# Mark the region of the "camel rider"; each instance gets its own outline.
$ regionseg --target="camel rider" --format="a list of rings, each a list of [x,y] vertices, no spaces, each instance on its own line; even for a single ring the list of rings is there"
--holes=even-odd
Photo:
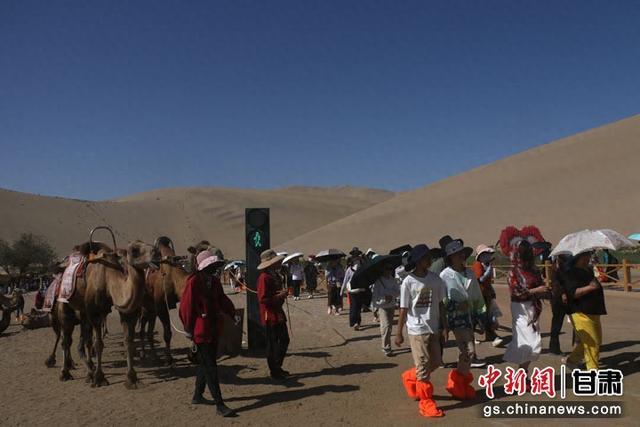
[[[222,265],[223,260],[206,249],[197,255],[197,271],[188,277],[182,297],[179,309],[179,315],[185,329],[196,346],[196,356],[199,363],[192,404],[201,404],[206,403],[203,394],[207,385],[212,396],[217,409],[217,414],[226,417],[234,416],[235,412],[224,404],[220,389],[216,362],[218,338],[222,328],[220,324],[221,320],[220,313],[224,312],[233,318],[235,313],[234,305],[224,293],[220,282],[214,272]]]

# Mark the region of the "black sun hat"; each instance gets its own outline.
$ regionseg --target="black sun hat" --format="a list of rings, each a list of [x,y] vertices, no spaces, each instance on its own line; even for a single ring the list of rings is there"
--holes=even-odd
[[[464,250],[465,259],[470,257],[473,253],[473,249],[465,246],[462,239],[453,239],[451,236],[447,235],[442,237],[439,242],[444,255],[448,257]]]

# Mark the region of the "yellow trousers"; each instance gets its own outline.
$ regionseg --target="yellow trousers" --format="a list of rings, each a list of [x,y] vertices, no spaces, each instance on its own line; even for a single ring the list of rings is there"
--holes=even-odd
[[[602,331],[600,319],[600,315],[592,315],[581,313],[572,313],[571,319],[579,339],[568,359],[571,363],[580,364],[584,357],[587,369],[599,369],[599,353],[602,340]]]

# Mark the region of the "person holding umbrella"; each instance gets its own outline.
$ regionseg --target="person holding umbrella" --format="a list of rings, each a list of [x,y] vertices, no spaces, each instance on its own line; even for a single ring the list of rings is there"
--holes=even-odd
[[[291,285],[293,292],[294,301],[300,300],[300,291],[302,283],[304,279],[304,270],[302,266],[299,261],[303,254],[299,252],[286,256],[282,264],[287,266]]]
[[[315,263],[315,255],[308,255],[308,261],[305,265],[304,270],[305,281],[306,285],[306,289],[308,293],[308,299],[312,299],[314,296],[315,290],[317,287],[317,277],[319,273]]]
[[[445,413],[438,408],[433,399],[433,386],[430,380],[431,373],[441,365],[440,334],[446,334],[446,327],[445,308],[443,302],[446,296],[446,285],[437,275],[429,271],[431,263],[431,250],[424,244],[420,244],[412,248],[405,269],[410,272],[403,281],[400,288],[400,308],[398,324],[395,341],[396,346],[400,347],[404,342],[403,330],[406,325],[410,345],[415,367],[406,371],[402,375],[403,384],[409,397],[419,401],[419,413],[426,417],[442,417]]]
[[[357,331],[360,329],[361,321],[361,311],[366,299],[366,289],[362,288],[356,288],[351,286],[351,280],[362,263],[362,252],[355,246],[350,253],[350,260],[349,265],[345,271],[344,278],[340,292],[341,300],[345,293],[349,293],[349,325]]]
[[[332,257],[328,262],[325,272],[325,277],[328,290],[328,307],[327,314],[334,314],[337,316],[341,314],[343,303],[341,294],[341,290],[345,275],[344,269],[340,264],[338,259]]]
[[[571,319],[579,339],[570,355],[562,361],[571,368],[577,368],[584,357],[586,369],[599,369],[599,354],[602,341],[602,330],[600,316],[607,314],[603,289],[601,285],[594,275],[593,269],[589,262],[593,252],[584,252],[574,257],[570,267],[564,277],[564,284],[566,290]]]
[[[476,395],[475,389],[471,386],[474,377],[470,370],[472,361],[475,357],[474,328],[485,324],[486,310],[484,299],[474,272],[466,267],[466,261],[473,251],[470,247],[466,247],[461,239],[453,239],[440,242],[444,244],[445,261],[447,266],[439,276],[445,282],[447,289],[445,304],[447,308],[447,323],[454,334],[459,351],[459,356],[456,368],[451,370],[448,377],[447,391],[454,397],[460,400],[467,400],[474,399]]]
[[[585,230],[570,234],[564,237],[552,251],[551,256],[566,254],[572,256],[571,265],[564,277],[563,283],[567,296],[569,310],[573,313],[570,316],[579,340],[576,344],[573,351],[563,362],[570,366],[575,367],[583,357],[586,363],[587,369],[599,369],[599,352],[602,339],[600,316],[607,314],[602,286],[594,275],[593,269],[589,262],[596,250],[601,249],[619,250],[627,248],[636,248],[637,244],[614,230],[606,229],[599,230]]]
[[[287,318],[282,307],[288,295],[288,290],[283,288],[279,271],[285,257],[277,254],[274,250],[268,249],[261,253],[261,262],[257,268],[260,273],[257,280],[257,294],[261,320],[264,327],[267,344],[267,361],[271,378],[277,381],[284,379],[290,374],[282,368],[290,340],[287,328]]]

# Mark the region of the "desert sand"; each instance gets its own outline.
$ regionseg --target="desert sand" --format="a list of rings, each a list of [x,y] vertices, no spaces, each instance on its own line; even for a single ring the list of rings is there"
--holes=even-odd
[[[213,406],[192,406],[190,400],[193,389],[195,368],[186,360],[185,349],[188,345],[184,337],[175,334],[173,348],[178,361],[173,369],[146,362],[137,370],[143,385],[139,390],[126,390],[123,384],[126,369],[117,313],[108,316],[110,334],[106,341],[106,374],[111,385],[95,389],[85,383],[83,366],[72,372],[76,379],[63,383],[58,380],[61,357],[59,350],[56,368],[45,368],[44,361],[53,345],[53,332],[49,329],[25,330],[14,324],[0,336],[0,400],[2,404],[2,425],[155,425],[236,425],[277,426],[326,425],[415,426],[428,424],[447,425],[539,425],[543,420],[482,420],[480,407],[488,401],[484,396],[474,403],[451,400],[444,389],[449,368],[438,369],[432,376],[437,403],[447,412],[443,419],[425,420],[418,415],[416,403],[406,397],[400,378],[401,373],[413,364],[407,345],[401,348],[396,357],[388,358],[381,352],[378,329],[370,313],[363,313],[363,331],[356,332],[349,328],[346,310],[340,317],[326,316],[326,299],[319,298],[311,300],[289,301],[293,334],[288,357],[283,366],[292,373],[292,379],[277,385],[269,380],[265,359],[245,352],[239,357],[220,360],[219,365],[223,394],[229,406],[238,410],[238,418],[223,420],[215,415]],[[623,398],[598,398],[605,402],[624,401],[626,414],[625,418],[605,421],[614,425],[635,426],[640,415],[640,341],[629,325],[638,309],[640,295],[608,291],[606,296],[609,315],[603,317],[604,337],[601,359],[604,366],[622,370],[625,375]],[[560,357],[547,353],[550,308],[546,304],[541,319],[543,338],[543,355],[531,366],[560,368]],[[482,341],[477,350],[481,357],[503,370],[507,365],[501,361],[505,348],[493,348],[490,344]],[[496,284],[498,300],[506,315],[500,323],[510,328],[507,287]],[[592,419],[544,420],[545,425],[564,425],[577,423],[602,424],[603,420]],[[507,397],[497,387],[496,401],[537,400],[535,396]],[[445,349],[444,362],[450,363],[458,359],[454,341]],[[562,350],[570,350],[571,335],[569,325],[565,325],[561,337]],[[244,294],[232,296],[237,307],[244,307]],[[486,373],[486,369],[473,369],[474,377]],[[500,332],[505,338],[511,336],[508,329]],[[180,325],[174,309],[173,320]],[[569,400],[577,400],[568,390]],[[157,353],[161,357],[161,347],[156,345]],[[161,341],[161,334],[156,333],[156,341]],[[73,354],[79,360],[74,347]],[[32,301],[29,297],[27,310]]]
[[[639,232],[640,189],[640,115],[556,141],[412,191],[397,193],[380,190],[348,187],[330,188],[294,187],[275,190],[251,190],[216,188],[181,188],[157,190],[106,201],[85,201],[35,195],[0,189],[0,237],[10,240],[27,231],[42,235],[52,243],[62,257],[73,245],[87,239],[88,231],[96,225],[109,224],[116,231],[120,246],[129,240],[138,239],[151,242],[160,235],[167,235],[175,241],[178,252],[183,253],[192,242],[205,239],[222,248],[228,258],[244,257],[244,208],[249,207],[271,207],[271,227],[272,245],[282,250],[312,253],[331,247],[347,250],[353,246],[372,247],[381,252],[406,243],[426,242],[433,246],[444,233],[463,237],[467,244],[494,243],[505,225],[537,225],[549,241],[556,242],[567,233],[586,228],[613,228],[624,233]]]
[[[354,245],[373,248],[383,252],[403,244],[423,242],[434,245],[442,235],[447,234],[463,238],[467,244],[474,246],[481,243],[492,244],[498,240],[500,232],[507,225],[523,226],[533,224],[538,226],[547,240],[556,242],[566,234],[586,228],[611,228],[626,234],[640,231],[640,171],[640,115],[569,137],[504,159],[413,191],[398,194],[390,199],[286,242],[282,247],[305,251],[311,251],[327,247],[349,248]]]
[[[271,233],[272,245],[279,244],[306,232],[387,199],[394,194],[388,191],[348,187],[330,188],[292,187],[268,191],[213,188],[181,188],[153,191],[108,201],[84,201],[34,195],[0,189],[0,237],[9,240],[16,238],[21,232],[31,232],[44,236],[54,247],[60,256],[67,255],[73,246],[88,239],[89,230],[96,226],[105,224],[113,226],[120,247],[128,241],[138,239],[151,243],[160,235],[166,235],[172,238],[179,253],[185,253],[188,246],[204,238],[224,250],[225,256],[229,258],[244,257],[244,213],[246,207],[267,207],[271,209]],[[110,241],[110,236],[101,233],[97,239]]]

